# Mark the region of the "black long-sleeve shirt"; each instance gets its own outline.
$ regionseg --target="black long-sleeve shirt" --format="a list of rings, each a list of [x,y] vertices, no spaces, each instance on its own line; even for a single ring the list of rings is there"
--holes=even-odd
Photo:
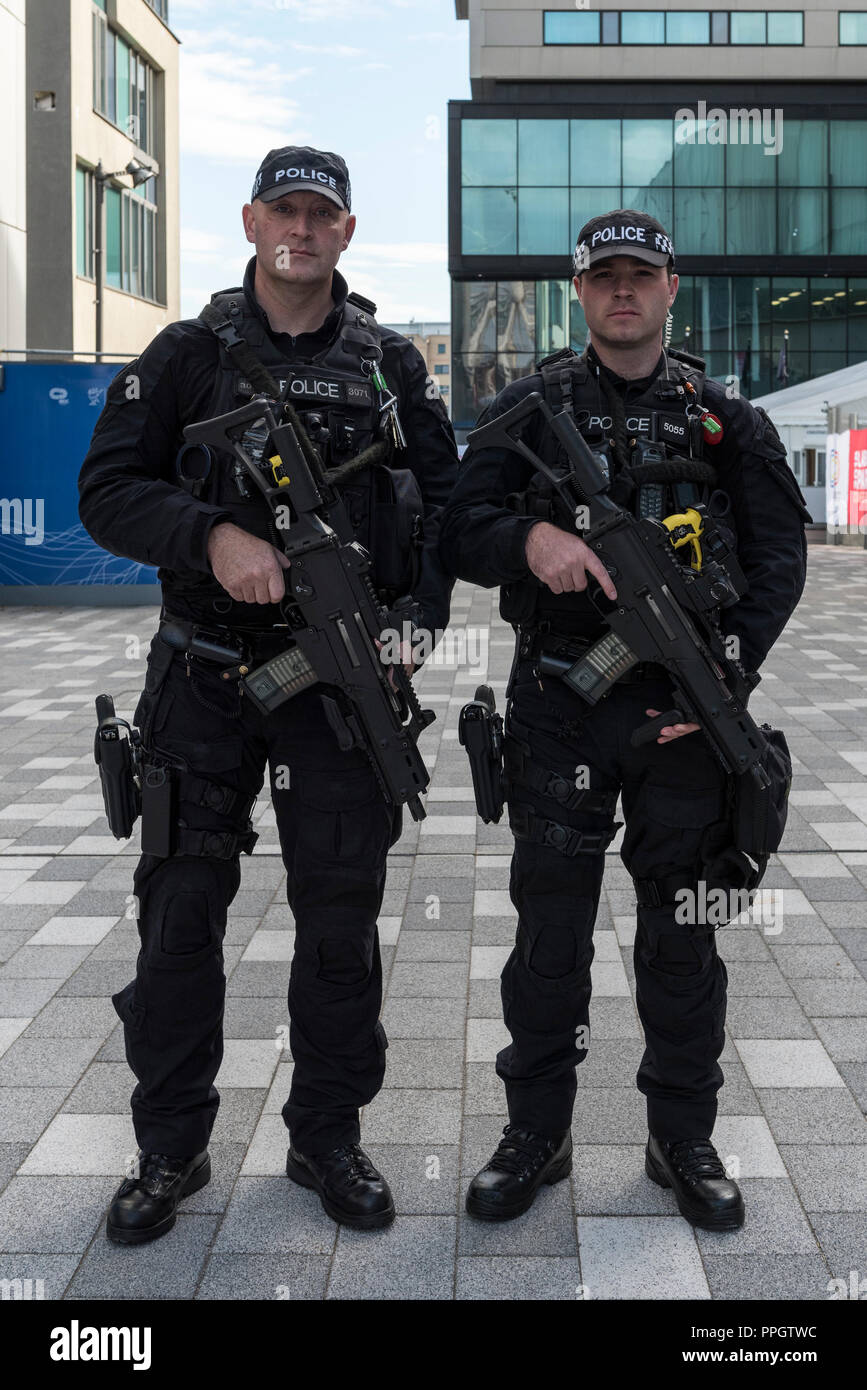
[[[214,334],[198,319],[177,321],[160,332],[136,360],[121,369],[111,384],[79,476],[79,516],[91,536],[108,552],[159,567],[159,581],[173,590],[195,595],[197,608],[207,609],[211,598],[228,596],[213,574],[208,558],[208,539],[213,525],[238,519],[229,510],[190,496],[176,481],[175,462],[186,425],[206,419],[222,351]],[[437,551],[439,515],[457,473],[457,452],[448,415],[417,348],[395,331],[382,327],[382,371],[397,400],[408,449],[395,460],[397,466],[412,468],[423,496],[425,533],[421,578],[415,592],[423,626],[432,630],[447,625],[453,578],[445,573]],[[336,270],[331,284],[335,306],[317,331],[294,336],[272,331],[254,293],[255,256],[247,266],[243,290],[250,309],[261,320],[286,361],[308,359],[327,348],[339,329],[348,286]],[[263,628],[282,620],[277,604],[245,604],[235,601],[230,622]],[[250,532],[271,541],[270,511],[262,498],[248,509]]]
[[[702,402],[723,424],[723,438],[709,453],[719,473],[717,486],[729,494],[738,540],[738,558],[749,585],[749,593],[722,614],[721,629],[740,638],[740,658],[748,670],[758,670],[798,603],[806,580],[806,540],[802,521],[811,519],[786,461],[785,449],[769,422],[744,399],[727,397],[725,387],[707,378]],[[524,491],[533,473],[530,466],[515,450],[471,447],[463,460],[457,483],[440,519],[440,552],[445,566],[463,579],[488,587],[530,578],[526,554],[527,535],[540,518],[515,514],[504,502],[510,493]],[[494,401],[485,420],[501,416],[533,391],[545,394],[541,375],[535,374],[511,383]],[[665,368],[663,355],[650,377],[632,382],[609,373],[627,408]],[[599,623],[585,591],[568,595],[563,601],[591,627]],[[542,419],[539,415],[524,425],[526,442],[538,453],[542,444]],[[598,361],[590,348],[590,361]]]

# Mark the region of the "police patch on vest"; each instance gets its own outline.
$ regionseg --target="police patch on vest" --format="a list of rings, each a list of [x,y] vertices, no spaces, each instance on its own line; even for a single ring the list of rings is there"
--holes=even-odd
[[[677,444],[687,445],[689,441],[688,421],[684,415],[675,416],[659,413],[657,420],[657,440],[661,442],[671,442]]]
[[[349,404],[355,406],[369,406],[372,402],[372,390],[368,383],[336,380],[310,373],[291,377],[288,396],[293,400],[317,401],[322,404]],[[252,396],[254,392],[251,382],[241,374],[237,374],[235,380],[235,394],[246,397]],[[287,377],[283,375],[274,375],[281,392],[285,389]]]

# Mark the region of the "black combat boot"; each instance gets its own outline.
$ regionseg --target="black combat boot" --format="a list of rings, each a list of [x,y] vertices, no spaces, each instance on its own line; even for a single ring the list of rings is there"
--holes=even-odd
[[[472,1180],[466,1197],[466,1209],[471,1215],[484,1220],[508,1220],[520,1215],[532,1205],[538,1189],[544,1184],[552,1185],[568,1176],[572,1168],[572,1138],[569,1130],[558,1138],[549,1138],[512,1124],[505,1126],[504,1136],[490,1161]]]
[[[367,1230],[386,1226],[394,1220],[395,1212],[391,1191],[387,1183],[358,1143],[341,1145],[325,1153],[306,1156],[299,1153],[291,1144],[287,1154],[286,1173],[294,1182],[318,1192],[324,1210],[335,1221],[358,1229]]]
[[[156,1153],[141,1154],[139,1158],[139,1177],[125,1179],[117,1191],[108,1212],[106,1230],[108,1238],[116,1244],[135,1244],[151,1241],[167,1233],[175,1223],[178,1203],[182,1198],[197,1191],[210,1181],[211,1169],[209,1154],[206,1150],[193,1157],[185,1158]]]
[[[680,1212],[692,1225],[709,1230],[737,1229],[744,1224],[744,1202],[737,1184],[726,1176],[725,1169],[710,1138],[699,1138],[669,1142],[660,1140],[651,1135],[648,1139],[645,1161],[646,1174],[661,1187],[672,1188]]]

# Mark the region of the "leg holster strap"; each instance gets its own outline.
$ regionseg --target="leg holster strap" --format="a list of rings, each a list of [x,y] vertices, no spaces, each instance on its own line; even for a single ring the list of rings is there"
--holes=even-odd
[[[683,871],[655,879],[645,879],[633,878],[638,904],[644,907],[661,907],[675,902],[675,896],[678,891],[684,888],[696,889],[699,874]]]
[[[231,859],[242,849],[245,854],[252,854],[253,848],[260,835],[252,830],[252,822],[248,821],[244,834],[238,834],[226,831],[195,830],[180,824],[177,831],[175,854],[202,857],[214,857],[220,859]]]
[[[572,857],[578,854],[598,854],[604,851],[619,827],[619,822],[609,831],[582,831],[539,816],[529,807],[511,803],[509,807],[510,826],[516,839],[528,841],[556,849],[568,857]]]
[[[257,797],[248,797],[226,785],[176,769],[174,774],[179,786],[179,800],[186,801],[198,806],[204,806],[231,817],[242,823],[248,822]]]
[[[543,797],[555,800],[565,809],[570,810],[580,807],[584,810],[605,815],[613,815],[617,802],[617,792],[593,794],[589,789],[579,789],[565,777],[533,761],[529,755],[528,745],[508,731],[504,737],[504,763],[505,783],[507,790],[513,783],[529,788]]]

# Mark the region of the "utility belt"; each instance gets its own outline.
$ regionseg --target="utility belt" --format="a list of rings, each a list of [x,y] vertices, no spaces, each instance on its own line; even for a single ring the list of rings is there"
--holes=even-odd
[[[595,637],[583,637],[576,634],[559,634],[550,631],[543,625],[537,628],[523,627],[518,628],[518,658],[537,661],[544,655],[571,664],[583,656],[599,639],[600,634]],[[658,663],[643,661],[634,665],[618,678],[618,684],[632,684],[651,679],[659,679],[667,676],[666,668]],[[547,674],[554,674],[552,661]]]

